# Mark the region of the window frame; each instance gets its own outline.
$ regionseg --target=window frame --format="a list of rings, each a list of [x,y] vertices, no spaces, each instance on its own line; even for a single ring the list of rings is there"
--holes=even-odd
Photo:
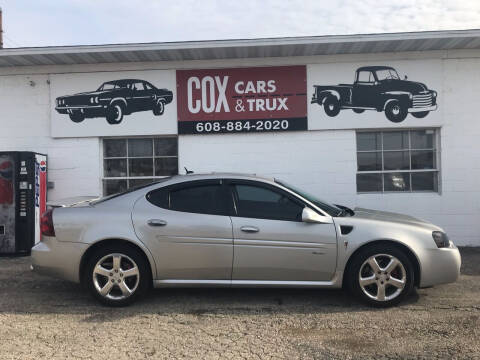
[[[235,185],[244,185],[257,187],[266,189],[280,194],[281,195],[287,197],[291,201],[299,205],[302,209],[306,207],[312,208],[299,198],[293,195],[281,188],[268,183],[261,182],[261,181],[237,179],[225,179],[225,184],[228,188],[233,205],[233,211],[230,216],[265,220],[281,221],[298,222],[302,222],[302,218],[295,220],[288,220],[269,217],[262,217],[242,216],[238,214],[238,194],[235,188]],[[313,210],[318,213],[318,210],[312,209]]]
[[[356,130],[355,133],[356,148],[355,152],[356,160],[356,171],[355,175],[356,189],[356,194],[385,194],[420,193],[441,194],[441,143],[440,128],[430,127],[424,127],[420,128],[414,128],[374,129]],[[384,157],[384,152],[408,152],[409,162],[409,169],[398,170],[385,170]],[[384,174],[405,173],[409,174],[409,190],[401,191],[385,190],[385,185]],[[436,174],[436,178],[437,190],[412,190],[412,173],[432,173]],[[357,174],[381,174],[382,191],[358,191]],[[378,150],[358,150],[357,133],[381,133],[381,148]],[[400,149],[384,149],[384,133],[389,133],[392,132],[408,132],[408,147]],[[358,171],[358,153],[381,154],[381,170],[372,170]],[[433,159],[435,167],[431,169],[412,169],[412,153],[417,151],[432,151],[434,155]],[[412,148],[412,138],[411,133],[417,131],[427,131],[429,130],[433,131],[434,145],[432,148]]]
[[[100,183],[101,192],[103,196],[111,195],[113,194],[105,194],[104,187],[105,181],[112,180],[125,180],[127,183],[127,190],[135,186],[130,186],[130,181],[135,180],[147,180],[151,179],[153,183],[154,181],[178,174],[179,166],[179,144],[177,135],[168,135],[164,136],[142,136],[120,137],[102,137],[100,143],[101,165],[100,174],[101,172]],[[138,139],[148,139],[152,140],[152,155],[148,156],[129,156],[129,140],[136,140]],[[151,159],[152,163],[152,176],[130,176],[130,169],[129,160],[132,159]],[[168,175],[155,175],[155,159],[163,159],[166,158],[177,158],[177,173]],[[167,138],[172,138],[176,139],[176,155],[155,155],[155,139],[165,139]],[[126,160],[126,176],[105,176],[105,160]],[[125,156],[111,156],[107,157],[105,153],[105,140],[121,140],[125,141],[126,151]]]

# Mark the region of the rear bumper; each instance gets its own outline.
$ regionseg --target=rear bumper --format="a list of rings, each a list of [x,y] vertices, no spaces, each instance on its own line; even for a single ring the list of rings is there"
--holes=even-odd
[[[458,248],[452,243],[449,248],[431,249],[426,249],[421,258],[421,272],[420,287],[427,287],[440,284],[455,282],[458,278],[460,274],[461,258]]]
[[[71,281],[79,283],[80,281],[79,275],[80,261],[82,256],[88,247],[88,244],[69,242],[63,242],[57,241],[55,237],[47,237],[43,236],[42,241],[32,248],[31,252],[32,262],[32,270],[38,273]]]

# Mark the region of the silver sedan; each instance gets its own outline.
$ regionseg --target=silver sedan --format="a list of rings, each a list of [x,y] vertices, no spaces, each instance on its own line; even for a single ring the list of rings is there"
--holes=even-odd
[[[218,174],[173,176],[146,186],[108,197],[55,208],[42,216],[42,241],[32,249],[32,268],[36,271],[84,284],[101,303],[113,306],[127,305],[144,295],[150,287],[197,286],[348,288],[358,299],[375,306],[389,306],[399,303],[416,287],[424,287],[457,281],[461,262],[459,251],[441,228],[410,216],[331,204],[279,180],[248,175]]]

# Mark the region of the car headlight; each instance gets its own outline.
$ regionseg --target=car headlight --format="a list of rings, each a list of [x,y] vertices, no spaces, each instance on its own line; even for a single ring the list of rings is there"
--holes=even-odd
[[[434,90],[432,91],[433,97],[437,97],[437,92]]]
[[[413,94],[409,93],[409,99],[412,100],[413,100]]]
[[[99,101],[99,97],[97,97],[99,96],[95,97],[95,103],[97,103],[98,105]]]
[[[433,231],[432,234],[432,236],[438,248],[450,247],[450,242],[448,237],[444,232],[438,231]]]
[[[94,97],[91,97],[90,99],[90,103],[93,104],[95,100]]]

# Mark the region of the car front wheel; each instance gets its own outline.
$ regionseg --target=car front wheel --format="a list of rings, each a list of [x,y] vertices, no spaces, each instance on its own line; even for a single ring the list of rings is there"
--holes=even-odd
[[[78,123],[82,122],[85,118],[85,116],[83,112],[79,110],[76,110],[71,112],[70,111],[69,116],[70,118],[73,122]]]
[[[412,291],[414,283],[414,272],[412,264],[406,255],[399,248],[392,246],[385,246],[372,246],[362,251],[354,258],[349,270],[348,277],[348,285],[352,293],[363,302],[376,307],[389,307],[397,304],[405,298]]]
[[[113,104],[107,108],[106,119],[108,123],[112,125],[119,124],[123,120],[124,110],[123,105],[119,103],[115,103]]]
[[[140,252],[128,246],[121,245],[101,248],[91,256],[86,268],[84,281],[93,296],[102,303],[109,306],[125,306],[130,304],[139,298],[145,295],[149,288],[151,280],[149,274],[148,264]]]
[[[406,108],[404,107],[400,101],[396,100],[391,100],[385,107],[385,114],[388,119],[393,122],[396,123],[402,122],[406,117],[408,113]]]

